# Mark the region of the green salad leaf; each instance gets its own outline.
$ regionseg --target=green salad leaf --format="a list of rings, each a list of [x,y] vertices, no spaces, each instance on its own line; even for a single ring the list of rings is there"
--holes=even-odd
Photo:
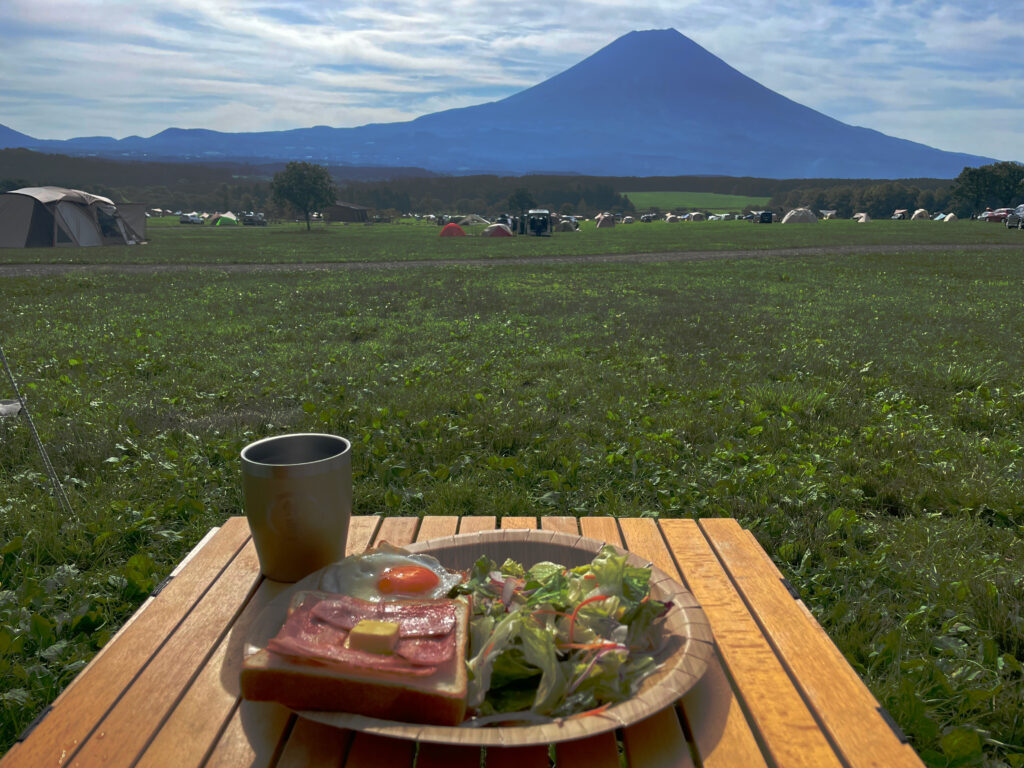
[[[499,565],[484,555],[474,564],[467,580],[452,592],[473,596],[468,658],[469,684],[468,704],[480,719],[496,718],[505,713],[555,718],[580,714],[628,699],[637,691],[644,678],[657,668],[656,654],[662,642],[662,621],[669,606],[649,598],[650,569],[632,566],[612,546],[604,546],[590,564],[570,569],[556,563],[540,562],[527,569],[510,559]]]

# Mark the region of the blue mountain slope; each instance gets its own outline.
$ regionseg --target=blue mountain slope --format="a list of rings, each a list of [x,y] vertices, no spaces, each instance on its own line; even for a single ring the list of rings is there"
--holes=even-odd
[[[0,149],[27,147],[36,140],[26,135],[2,125],[0,125]]]
[[[323,126],[279,132],[245,133],[168,129],[152,137],[77,139],[66,142],[38,141],[20,145],[50,151],[84,151],[153,158],[228,159],[232,158],[305,159],[338,164],[421,167],[441,172],[572,172],[597,175],[669,175],[710,174],[788,178],[810,177],[887,178],[925,177],[954,178],[965,167],[993,162],[991,158],[946,152],[863,128],[850,126],[775,93],[736,70],[673,29],[630,32],[573,67],[541,83],[499,101],[426,115],[408,122],[337,129]]]

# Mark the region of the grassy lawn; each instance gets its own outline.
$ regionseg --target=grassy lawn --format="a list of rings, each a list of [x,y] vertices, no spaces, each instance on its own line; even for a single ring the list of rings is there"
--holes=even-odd
[[[654,208],[664,211],[679,209],[694,209],[713,212],[739,212],[748,206],[757,207],[766,207],[771,198],[699,192],[667,191],[620,192],[632,201],[637,211],[641,212]]]
[[[916,222],[887,222],[875,229],[830,222],[808,227],[671,225],[582,232],[578,242],[606,244],[633,237],[717,237],[799,245],[809,237],[893,236],[893,252],[686,263],[446,266],[350,272],[229,274],[213,269],[150,276],[110,273],[3,280],[3,345],[78,517],[63,520],[24,423],[0,419],[0,751],[60,691],[206,531],[242,509],[238,450],[257,437],[293,430],[328,431],[352,438],[356,512],[362,514],[735,516],[755,534],[929,765],[1024,765],[1024,345],[1024,262],[1019,251],[971,252],[956,248],[962,242],[1023,242],[1017,233],[973,222],[918,230],[949,238],[929,252],[897,252]],[[406,258],[488,254],[520,248],[526,257],[575,241],[571,237],[439,241],[436,230],[408,225],[335,227],[310,235],[293,228],[209,230],[153,227],[153,245],[141,248],[1,252],[2,263],[41,259],[210,262]]]
[[[966,221],[947,224],[928,221],[878,221],[863,225],[850,221],[825,221],[809,225],[760,225],[742,221],[632,224],[597,230],[592,222],[583,222],[580,232],[558,233],[551,237],[486,238],[478,236],[483,227],[469,227],[465,238],[440,238],[438,226],[409,220],[391,224],[315,225],[309,233],[303,224],[278,224],[265,227],[215,227],[178,224],[176,219],[152,220],[148,227],[149,244],[141,247],[0,249],[0,263],[276,263],[389,261],[408,260],[530,258],[557,255],[578,255],[689,251],[758,250],[789,247],[1003,244],[1024,246],[1024,233],[994,224]]]

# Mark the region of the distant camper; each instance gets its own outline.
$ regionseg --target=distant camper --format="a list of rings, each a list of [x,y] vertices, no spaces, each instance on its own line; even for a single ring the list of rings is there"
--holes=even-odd
[[[552,236],[552,220],[550,212],[546,209],[530,209],[527,215],[527,234],[537,236]]]

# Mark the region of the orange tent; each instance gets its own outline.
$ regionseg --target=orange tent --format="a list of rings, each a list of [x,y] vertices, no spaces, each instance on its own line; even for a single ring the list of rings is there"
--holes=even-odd
[[[441,237],[465,236],[465,232],[457,223],[450,223],[445,225],[440,232]]]

